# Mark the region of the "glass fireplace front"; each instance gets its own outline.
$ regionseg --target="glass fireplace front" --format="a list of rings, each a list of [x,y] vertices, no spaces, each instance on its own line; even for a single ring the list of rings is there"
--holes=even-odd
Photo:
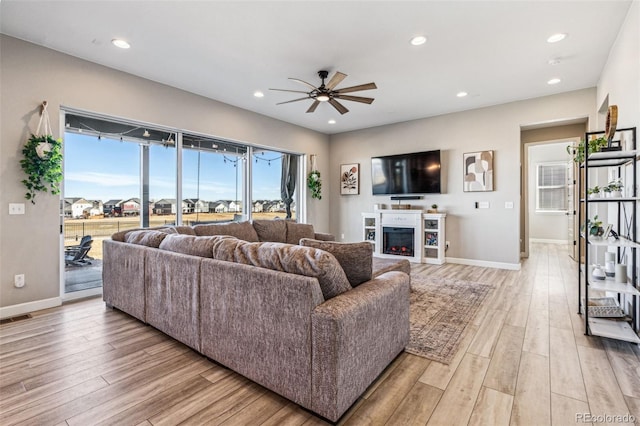
[[[382,250],[384,254],[388,254],[413,257],[414,255],[414,236],[415,228],[397,227],[383,227],[383,245]]]

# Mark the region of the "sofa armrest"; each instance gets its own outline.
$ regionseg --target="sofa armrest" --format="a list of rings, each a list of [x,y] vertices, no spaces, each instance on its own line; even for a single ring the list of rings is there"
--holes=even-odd
[[[409,338],[409,303],[410,277],[404,272],[390,271],[372,279],[347,292],[341,294],[316,307],[312,314],[312,348],[313,352],[312,379],[313,387],[312,410],[335,422],[405,347]]]
[[[315,232],[315,234],[314,239],[324,241],[335,241],[335,236],[332,234],[327,233],[323,233]]]

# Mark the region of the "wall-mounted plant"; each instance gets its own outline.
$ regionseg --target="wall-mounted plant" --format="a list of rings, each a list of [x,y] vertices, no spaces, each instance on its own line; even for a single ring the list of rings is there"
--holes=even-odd
[[[62,140],[52,138],[48,114],[46,110],[47,104],[45,100],[42,105],[41,116],[36,133],[31,136],[23,148],[22,153],[24,157],[20,162],[22,169],[28,177],[21,181],[27,189],[25,198],[35,204],[35,198],[38,191],[54,194],[60,193],[60,189],[59,185],[62,180]],[[44,134],[40,135],[40,129],[43,123],[44,118]]]
[[[311,192],[311,197],[319,200],[322,199],[321,191],[322,187],[321,177],[320,173],[317,169],[316,160],[316,155],[311,155],[311,170],[308,175],[307,182],[307,186]]]
[[[566,149],[568,153],[574,155],[574,162],[579,163],[579,164],[585,161],[585,141],[581,140],[577,146],[575,147],[568,145]],[[604,137],[588,140],[588,155],[599,151],[603,148],[608,146],[608,140]]]

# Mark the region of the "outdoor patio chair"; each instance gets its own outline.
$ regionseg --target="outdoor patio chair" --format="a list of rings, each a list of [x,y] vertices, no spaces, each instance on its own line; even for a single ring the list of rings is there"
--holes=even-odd
[[[75,246],[65,247],[65,265],[69,266],[73,265],[78,266],[86,266],[92,263],[87,259],[88,252],[90,251],[93,241],[90,236],[86,236],[81,239],[81,244]]]
[[[80,248],[80,246],[88,242],[88,241],[92,241],[92,236],[90,235],[84,235],[81,239],[78,245],[66,246],[65,249],[65,255],[66,255],[68,251],[76,250]]]

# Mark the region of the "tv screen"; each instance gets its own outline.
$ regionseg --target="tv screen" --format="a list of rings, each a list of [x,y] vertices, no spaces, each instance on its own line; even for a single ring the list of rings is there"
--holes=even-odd
[[[418,194],[441,193],[440,169],[440,150],[422,152],[378,157],[372,157],[372,183],[373,195],[402,194]]]

